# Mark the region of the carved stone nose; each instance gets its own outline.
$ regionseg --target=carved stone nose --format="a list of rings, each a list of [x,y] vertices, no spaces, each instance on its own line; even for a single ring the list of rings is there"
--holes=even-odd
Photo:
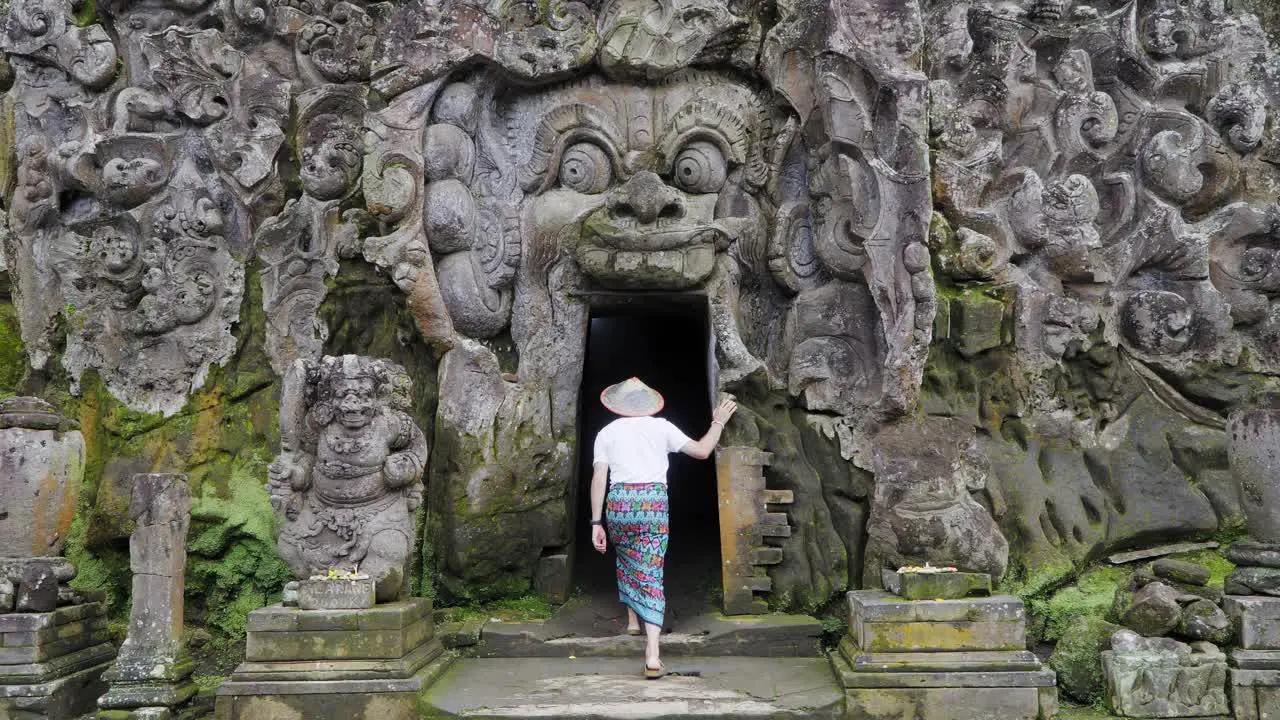
[[[633,215],[640,223],[649,224],[661,217],[680,217],[684,211],[682,199],[677,191],[666,184],[661,178],[651,171],[640,171],[631,177],[618,191],[611,203],[614,213],[619,216]]]

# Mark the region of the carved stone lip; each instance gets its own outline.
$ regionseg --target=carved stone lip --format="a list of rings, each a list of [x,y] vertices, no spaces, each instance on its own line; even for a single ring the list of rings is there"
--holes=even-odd
[[[587,243],[608,249],[648,252],[679,249],[705,244],[724,245],[728,239],[726,233],[718,227],[704,226],[670,228],[647,231],[637,229],[606,234],[596,231],[587,233],[585,239]]]
[[[929,501],[916,501],[900,503],[893,506],[894,513],[916,513],[920,514],[933,513],[951,508],[959,503],[959,499],[944,499]]]

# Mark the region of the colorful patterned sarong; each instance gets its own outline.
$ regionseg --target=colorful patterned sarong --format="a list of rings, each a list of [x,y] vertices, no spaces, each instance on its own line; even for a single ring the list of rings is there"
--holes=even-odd
[[[617,557],[617,578],[620,601],[629,607],[646,623],[661,626],[665,615],[665,596],[663,588],[663,570],[669,535],[669,519],[667,485],[659,483],[612,483],[608,489],[606,509],[608,535]]]

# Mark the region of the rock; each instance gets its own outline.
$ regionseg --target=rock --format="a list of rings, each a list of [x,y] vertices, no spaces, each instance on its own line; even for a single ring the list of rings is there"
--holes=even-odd
[[[1177,627],[1177,633],[1189,639],[1221,644],[1227,643],[1233,634],[1231,621],[1220,607],[1206,600],[1198,599],[1184,606]]]
[[[1224,588],[1227,595],[1261,595],[1280,596],[1280,568],[1262,567],[1238,567],[1225,578]]]
[[[879,571],[907,565],[922,566],[926,562],[990,575],[994,581],[1002,577],[1008,563],[1008,543],[986,509],[976,502],[969,491],[984,488],[991,471],[978,445],[972,428],[956,420],[932,417],[919,424],[904,422],[885,428],[873,439],[873,465],[876,477],[868,535],[867,559],[863,574],[867,585],[880,582]]]
[[[416,511],[422,503],[422,475],[427,463],[428,447],[423,433],[407,412],[412,384],[403,368],[388,361],[347,355],[297,361],[286,378],[281,405],[281,452],[269,469],[268,489],[281,522],[277,545],[281,556],[301,582],[330,570],[360,573],[373,578],[378,602],[391,602],[406,594]],[[299,607],[310,601],[328,602],[300,588]],[[351,597],[333,602],[357,602],[359,598]]]
[[[1229,451],[1232,470],[1240,482],[1242,505],[1250,537],[1255,541],[1267,543],[1280,543],[1280,410],[1261,409],[1257,410],[1237,410],[1228,419]]]
[[[1101,653],[1109,648],[1110,639],[1121,627],[1095,617],[1087,617],[1073,624],[1070,632],[1065,633],[1056,645],[1048,661],[1049,666],[1058,673],[1058,684],[1066,694],[1081,704],[1092,704],[1105,692],[1105,682],[1102,674]]]
[[[1228,560],[1237,565],[1273,568],[1280,568],[1280,543],[1264,543],[1241,541],[1233,544],[1226,550],[1225,554]]]
[[[0,613],[5,613],[12,612],[14,608],[15,598],[15,589],[14,585],[8,578],[0,577]]]
[[[1193,563],[1167,558],[1155,561],[1152,565],[1152,570],[1157,577],[1196,586],[1205,586],[1212,575],[1209,570]]]
[[[17,397],[0,401],[0,475],[6,480],[0,486],[0,542],[1,554],[12,557],[48,557],[61,555],[74,518],[85,469],[85,442],[75,422],[60,416],[51,405],[35,397]]]
[[[1134,593],[1130,606],[1123,614],[1121,620],[1123,624],[1144,636],[1162,636],[1173,630],[1177,625],[1181,616],[1181,607],[1178,602],[1179,592],[1160,582],[1152,582]]]
[[[18,581],[14,605],[17,612],[51,612],[56,608],[58,597],[58,578],[53,568],[47,565],[38,563],[30,563],[25,566]]]
[[[1145,567],[1135,572],[1132,581],[1134,589],[1138,588],[1150,582],[1159,581],[1179,592],[1180,594],[1194,598],[1202,598],[1216,604],[1221,603],[1225,593],[1220,588],[1201,585],[1192,585],[1165,578],[1158,578],[1151,568]]]
[[[1131,636],[1113,637],[1111,650],[1102,654],[1103,669],[1110,703],[1115,711],[1127,717],[1189,717],[1226,715],[1230,712],[1226,694],[1227,665],[1225,654],[1209,643],[1197,643],[1191,646],[1165,638],[1149,639]]]
[[[991,595],[991,577],[983,573],[949,572],[937,573],[899,572],[883,570],[882,575],[885,589],[905,599],[912,600],[943,599],[957,599],[975,595]]]

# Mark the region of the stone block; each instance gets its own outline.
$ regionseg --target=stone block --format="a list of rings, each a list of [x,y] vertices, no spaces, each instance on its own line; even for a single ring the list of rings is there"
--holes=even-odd
[[[907,718],[914,720],[1036,720],[1053,717],[1041,710],[1046,705],[1056,706],[1056,694],[1051,700],[1044,697],[1053,694],[1041,688],[945,688],[846,689],[846,709],[844,717],[850,720],[875,720]]]
[[[1152,570],[1157,577],[1200,586],[1206,585],[1211,576],[1208,569],[1194,563],[1170,558],[1162,558],[1152,563]]]
[[[535,572],[533,584],[535,590],[543,594],[553,604],[563,604],[569,597],[571,578],[568,555],[562,553],[540,557]]]
[[[335,659],[393,659],[401,657],[426,640],[431,630],[429,619],[420,619],[404,629],[376,629],[346,631],[342,630],[252,633],[247,636],[246,659],[252,661],[324,660]]]
[[[39,683],[65,676],[86,668],[108,662],[114,658],[116,653],[114,647],[107,643],[98,643],[82,649],[40,662],[20,664],[0,665],[0,683],[24,684]]]
[[[68,718],[78,718],[93,711],[98,697],[107,689],[101,677],[109,663],[102,662],[77,669],[48,680],[39,682],[0,684],[0,718],[26,718],[48,720]]]
[[[933,651],[987,651],[1022,650],[1026,648],[1024,606],[1018,599],[1006,596],[938,601],[908,601],[883,591],[856,591],[848,594],[850,606],[850,634],[859,649],[872,652]]]
[[[1219,654],[1203,658],[1204,653],[1186,654],[1155,651],[1107,651],[1102,654],[1104,676],[1111,705],[1120,715],[1138,718],[1166,718],[1220,716],[1227,715],[1230,711],[1226,695],[1227,666],[1225,656]]]
[[[238,682],[303,682],[320,681],[397,679],[410,677],[443,653],[445,646],[437,639],[432,639],[400,658],[387,660],[353,660],[246,662],[240,664],[233,673],[231,679]]]
[[[1230,661],[1233,668],[1252,670],[1280,670],[1280,650],[1250,650],[1236,649],[1231,652]]]
[[[1276,677],[1276,671],[1254,671],[1233,669],[1230,674],[1230,696],[1235,720],[1272,720],[1280,716],[1280,678]]]
[[[482,630],[486,621],[482,618],[473,618],[465,621],[447,623],[440,626],[438,633],[441,640],[445,647],[449,648],[470,647],[480,643]]]
[[[1224,589],[1228,595],[1257,595],[1280,596],[1280,568],[1245,566],[1238,566],[1225,578]]]
[[[409,677],[397,679],[376,678],[368,679],[299,681],[239,680],[234,678],[218,688],[214,717],[218,720],[279,720],[283,718],[351,718],[355,720],[420,720],[419,697],[422,690],[442,674],[452,660],[449,655],[441,655]]]
[[[950,311],[952,325],[949,332],[958,352],[965,357],[971,357],[986,350],[998,347],[1005,342],[1004,320],[1005,316],[1005,305],[1003,301],[977,293],[968,293],[951,301]]]
[[[932,573],[900,573],[886,569],[882,571],[882,580],[886,590],[900,597],[911,600],[959,599],[971,596],[989,596],[991,589],[991,576],[986,573],[952,572]]]
[[[298,584],[298,607],[303,610],[329,610],[362,609],[373,607],[375,601],[376,587],[373,578],[359,578],[355,579],[343,579],[301,580]]]
[[[1237,626],[1239,647],[1250,650],[1280,650],[1280,597],[1258,596],[1228,596],[1223,602],[1223,609]]]
[[[851,672],[895,673],[1013,672],[1039,671],[1043,668],[1039,660],[1031,651],[966,651],[944,652],[862,652],[847,635],[839,644],[839,653],[847,661]]]
[[[1237,565],[1280,568],[1280,543],[1264,543],[1243,541],[1234,543],[1226,550],[1225,554],[1228,560]]]

